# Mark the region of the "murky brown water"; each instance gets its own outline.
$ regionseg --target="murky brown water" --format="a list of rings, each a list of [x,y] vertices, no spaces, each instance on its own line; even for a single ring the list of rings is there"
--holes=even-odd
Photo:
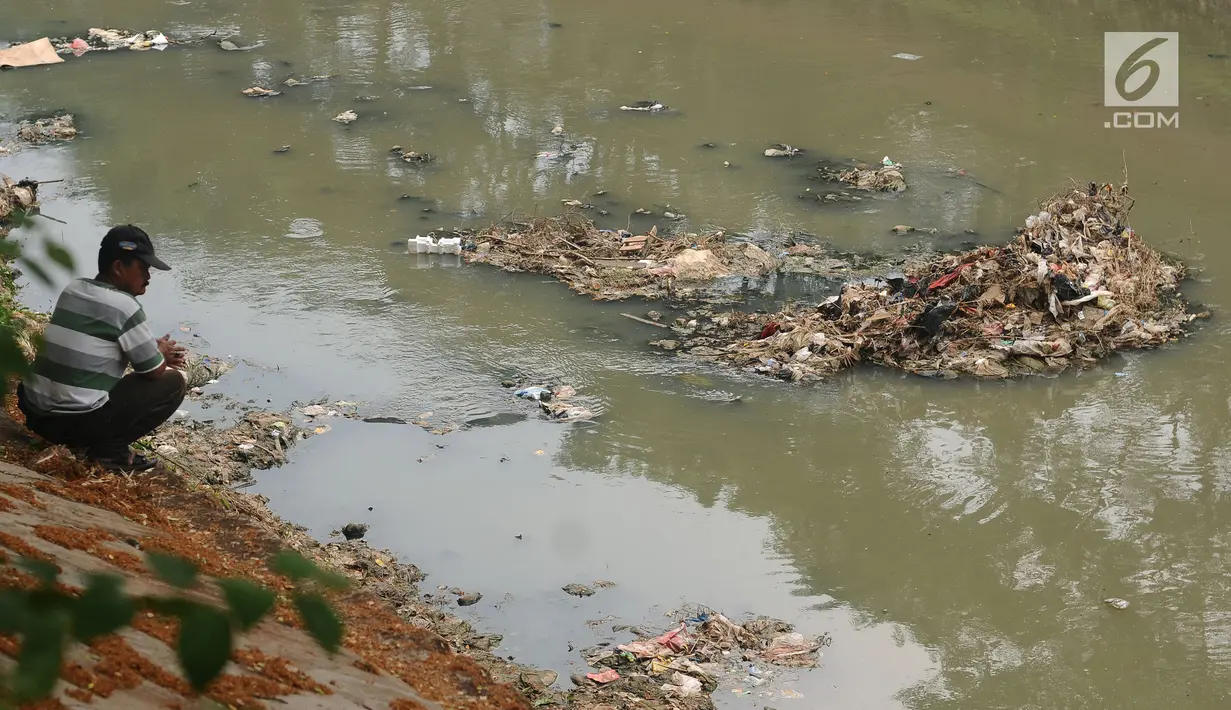
[[[476,623],[506,634],[507,653],[564,671],[579,658],[565,647],[612,635],[581,623],[610,614],[640,621],[688,601],[788,617],[809,633],[833,633],[824,668],[778,679],[805,699],[719,693],[729,706],[881,708],[1225,707],[1231,695],[1231,589],[1224,563],[1231,550],[1228,329],[1220,315],[1231,306],[1223,165],[1231,150],[1231,12],[1211,2],[889,2],[436,2],[108,2],[57,1],[0,7],[0,35],[29,38],[103,24],[264,41],[252,52],[224,52],[210,44],[155,53],[103,55],[0,76],[0,115],[66,108],[78,114],[83,139],[0,159],[0,173],[69,180],[44,194],[55,231],[86,265],[106,224],[133,220],[157,234],[176,271],[154,283],[146,308],[164,332],[188,323],[213,353],[250,359],[224,388],[277,405],[321,395],[363,401],[370,411],[492,424],[440,439],[403,426],[343,425],[306,445],[293,465],[260,478],[275,507],[321,533],[354,518],[374,523],[369,538],[424,566],[435,582],[483,590]],[[925,239],[946,247],[971,239],[997,241],[1043,196],[1073,179],[1117,180],[1126,161],[1138,203],[1134,227],[1200,269],[1187,293],[1216,312],[1202,334],[1175,348],[1127,357],[1080,376],[1013,384],[942,384],[864,370],[807,391],[711,371],[649,351],[650,330],[617,315],[643,305],[595,305],[537,277],[423,263],[391,244],[433,227],[492,221],[512,209],[557,211],[561,200],[609,190],[594,202],[622,226],[635,208],[682,210],[696,226],[719,225],[773,239],[803,229],[845,248],[892,251]],[[1107,130],[1101,100],[1103,31],[1177,29],[1182,43],[1180,129]],[[901,198],[824,211],[799,200],[809,161],[775,162],[758,155],[774,141],[808,148],[810,157],[892,158],[907,165],[913,188]],[[516,371],[557,377],[602,400],[602,418],[570,429],[535,421],[498,383]],[[339,77],[260,102],[238,94],[252,84],[336,71]],[[611,578],[621,586],[580,602],[557,591],[566,582]],[[388,161],[392,144],[439,154],[438,164],[419,170]],[[616,107],[648,97],[678,110],[668,115],[628,115]],[[940,229],[936,238],[888,234],[898,222]],[[734,406],[705,399],[715,389],[744,396]],[[361,116],[349,127],[328,120],[349,108]],[[1113,595],[1133,604],[1120,613],[1099,602]],[[32,287],[31,302],[49,304],[51,294]],[[815,283],[770,286],[815,293]],[[980,183],[945,176],[959,167]]]

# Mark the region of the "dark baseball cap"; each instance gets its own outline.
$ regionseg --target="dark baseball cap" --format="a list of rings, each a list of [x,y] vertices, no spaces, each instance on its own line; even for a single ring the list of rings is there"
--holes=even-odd
[[[156,256],[152,242],[148,234],[140,228],[130,224],[113,227],[104,237],[100,245],[100,257],[108,260],[119,257],[126,253],[134,255],[150,266],[160,270],[170,270],[171,267]]]

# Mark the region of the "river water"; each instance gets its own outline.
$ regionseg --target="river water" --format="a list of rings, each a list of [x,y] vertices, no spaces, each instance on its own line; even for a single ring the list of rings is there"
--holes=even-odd
[[[689,603],[781,616],[808,633],[833,635],[821,668],[715,696],[723,707],[984,708],[1226,707],[1231,697],[1231,501],[1229,333],[1221,314],[1231,305],[1231,249],[1221,237],[1230,214],[1220,174],[1231,151],[1231,13],[1211,1],[740,0],[598,3],[513,0],[238,2],[51,1],[0,6],[4,38],[68,35],[91,26],[157,28],[177,37],[215,35],[201,44],[148,53],[94,53],[61,65],[0,74],[0,113],[8,119],[63,107],[79,116],[78,141],[0,158],[0,173],[66,181],[43,189],[49,228],[89,273],[96,241],[110,223],[143,224],[176,270],[156,277],[144,302],[156,326],[213,353],[245,360],[221,390],[275,408],[322,396],[359,402],[371,413],[467,425],[444,438],[407,426],[340,422],[257,482],[276,510],[323,536],[348,520],[371,522],[370,540],[425,568],[429,581],[484,592],[483,602],[462,612],[482,630],[506,635],[502,653],[569,674],[580,660],[567,646],[628,637],[583,623],[609,617],[666,624],[663,613]],[[424,261],[393,245],[435,226],[480,226],[513,210],[557,212],[563,199],[591,200],[622,227],[636,208],[682,211],[697,229],[720,225],[771,243],[802,230],[843,248],[890,253],[909,247],[1002,241],[1042,197],[1076,180],[1119,181],[1126,168],[1137,200],[1133,227],[1197,269],[1185,293],[1215,313],[1198,335],[1169,349],[1121,357],[1080,375],[1009,384],[932,382],[866,369],[806,390],[714,370],[648,349],[655,330],[619,317],[651,304],[597,305],[539,277]],[[1180,128],[1104,129],[1101,34],[1109,30],[1177,30],[1181,38]],[[902,197],[827,210],[799,199],[812,157],[882,159],[905,163],[912,188]],[[601,417],[583,425],[548,424],[510,396],[500,380],[517,375],[559,378],[601,402]],[[239,90],[292,76],[338,75],[269,100],[246,99]],[[392,144],[437,154],[436,164],[416,169],[387,159]],[[582,601],[562,594],[561,585],[601,579],[619,584]],[[807,160],[769,161],[759,153],[777,141],[808,149]],[[658,116],[622,113],[619,105],[652,98],[674,109]],[[899,222],[938,229],[938,235],[891,235]],[[26,300],[46,308],[55,293],[32,284]],[[776,284],[769,290],[817,293],[817,284]],[[329,119],[349,108],[360,118],[346,127]],[[225,53],[220,37],[258,49]],[[1131,601],[1123,612],[1101,603],[1108,596]]]

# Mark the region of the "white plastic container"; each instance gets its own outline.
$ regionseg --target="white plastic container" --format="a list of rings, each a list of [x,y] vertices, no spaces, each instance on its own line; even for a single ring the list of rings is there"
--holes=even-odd
[[[438,246],[438,251],[442,254],[451,254],[460,255],[462,250],[460,236],[453,238],[440,238]]]
[[[439,250],[434,238],[430,237],[416,236],[408,240],[408,249],[416,253],[435,253]]]

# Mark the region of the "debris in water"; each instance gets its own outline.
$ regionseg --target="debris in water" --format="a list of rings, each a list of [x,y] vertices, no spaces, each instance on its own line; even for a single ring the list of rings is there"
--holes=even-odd
[[[562,590],[571,595],[579,597],[587,597],[595,594],[594,590],[584,585],[574,583],[563,586]]]
[[[831,643],[828,634],[810,640],[793,631],[791,625],[773,618],[759,617],[739,625],[720,614],[704,608],[695,611],[668,613],[680,618],[675,627],[655,637],[633,627],[621,627],[636,635],[636,639],[614,647],[604,644],[582,651],[588,665],[595,668],[617,670],[622,678],[608,689],[601,687],[575,691],[595,696],[593,701],[614,700],[612,693],[630,692],[645,699],[648,687],[662,693],[661,699],[654,695],[649,698],[659,702],[655,707],[694,707],[678,703],[678,698],[716,692],[720,679],[739,680],[761,686],[773,673],[764,666],[807,668],[817,665],[822,647]],[[752,692],[738,686],[731,691],[737,695],[748,695]],[[644,683],[647,675],[652,683]]]
[[[1102,601],[1112,607],[1119,610],[1127,609],[1130,605],[1130,604],[1127,600],[1119,598],[1109,598]]]
[[[254,86],[242,91],[242,93],[246,96],[258,98],[273,97],[282,95],[282,92],[277,91],[258,86]]]
[[[634,102],[630,105],[624,105],[620,106],[620,110],[624,111],[645,112],[660,112],[666,110],[668,106],[653,100],[642,100]]]
[[[527,399],[532,399],[538,401],[551,400],[552,392],[548,387],[535,386],[517,390],[513,393],[517,397]]]
[[[572,405],[562,402],[552,402],[540,401],[540,408],[549,415],[549,418],[554,421],[574,421],[587,420],[593,418],[594,414],[590,410],[580,406]]]
[[[1118,350],[1155,347],[1182,337],[1189,323],[1208,314],[1190,314],[1178,288],[1186,270],[1149,246],[1127,223],[1132,201],[1125,187],[1091,184],[1044,199],[1040,215],[1033,215],[1011,244],[934,257],[910,265],[902,276],[844,284],[841,293],[816,306],[791,306],[777,313],[761,315],[734,312],[711,317],[678,346],[678,351],[726,362],[789,381],[815,380],[861,363],[878,364],[925,376],[949,379],[962,375],[1000,379],[1058,372],[1071,367],[1084,368]]]
[[[901,164],[895,163],[891,165],[883,165],[879,168],[861,167],[841,168],[826,164],[819,165],[818,170],[821,178],[828,181],[849,184],[859,190],[885,192],[902,192],[908,188],[901,169]]]
[[[335,116],[332,120],[343,124],[348,124],[358,120],[358,114],[352,110],[347,110]]]
[[[198,389],[205,384],[209,384],[211,380],[216,381],[233,367],[231,363],[221,359],[205,355],[197,355],[190,358],[181,369],[189,388]]]
[[[38,206],[37,192],[39,183],[33,180],[25,179],[15,182],[6,176],[0,176],[0,235],[5,234],[10,219],[14,210],[28,211]]]
[[[643,235],[601,229],[580,215],[570,214],[552,218],[514,219],[474,235],[475,249],[463,251],[468,263],[487,263],[512,272],[525,271],[547,274],[598,300],[622,300],[636,295],[649,298],[694,293],[712,288],[716,280],[734,276],[751,278],[774,272],[779,261],[751,242],[730,240],[720,231],[706,235],[679,233],[672,236],[660,236],[656,226]]]
[[[390,153],[395,155],[405,162],[419,164],[426,164],[435,161],[435,156],[429,153],[410,150],[404,150],[400,145],[395,145],[390,149]]]
[[[283,82],[284,85],[290,87],[303,86],[328,81],[339,76],[336,74],[330,74],[328,75],[317,75],[301,78],[290,77]]]
[[[672,674],[670,680],[670,684],[663,684],[662,690],[676,693],[683,697],[688,697],[702,693],[702,684],[700,680],[677,671]]]
[[[251,45],[243,46],[237,45],[234,41],[228,40],[222,40],[218,42],[218,46],[225,51],[248,51],[259,48],[265,44],[265,41],[260,41]]]
[[[560,125],[555,125],[551,130],[551,134],[558,136],[564,134],[564,128]]]
[[[290,151],[292,146],[288,144],[280,147],[271,151],[274,153],[285,153]]]
[[[369,524],[357,523],[348,523],[341,528],[341,532],[346,540],[357,540],[363,538],[370,528]]]
[[[42,144],[57,141],[68,141],[73,139],[78,135],[73,114],[61,114],[31,121],[23,121],[18,124],[18,134],[21,139],[32,144]]]
[[[129,30],[90,28],[85,39],[84,46],[75,39],[62,45],[57,43],[57,51],[78,54],[87,51],[110,51],[125,49],[140,51],[152,49],[162,50],[168,46],[169,41],[163,33],[155,30],[140,32]]]
[[[891,56],[895,58],[906,60],[914,61],[922,58],[922,56],[908,53],[899,53]]]
[[[775,144],[764,151],[764,156],[773,158],[780,157],[794,157],[806,151],[799,149],[786,144]]]
[[[462,594],[458,596],[457,601],[458,606],[469,606],[478,603],[482,598],[482,593],[474,593]]]
[[[48,38],[44,37],[32,42],[16,45],[0,50],[0,68],[7,69],[61,63],[65,60],[58,55],[56,49]]]

